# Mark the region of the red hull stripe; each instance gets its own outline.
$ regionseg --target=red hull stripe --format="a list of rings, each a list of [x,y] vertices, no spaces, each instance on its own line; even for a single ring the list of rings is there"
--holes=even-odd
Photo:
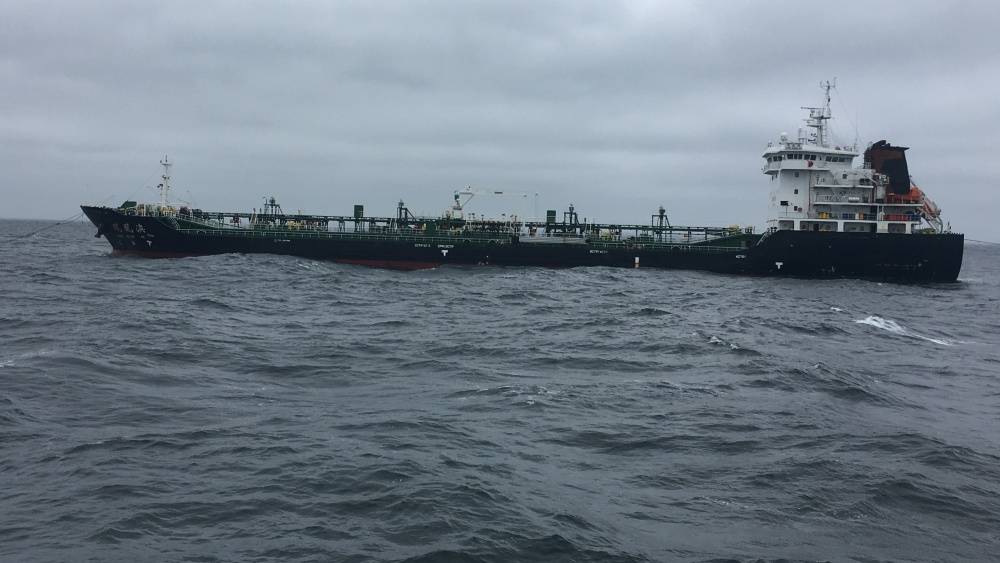
[[[429,262],[405,260],[387,260],[365,259],[335,259],[336,262],[346,264],[359,265],[378,268],[401,270],[415,270],[436,268],[440,266],[441,262]]]
[[[194,253],[172,252],[158,251],[132,250],[128,249],[112,249],[112,256],[135,256],[149,258],[176,258],[200,256],[204,254]]]

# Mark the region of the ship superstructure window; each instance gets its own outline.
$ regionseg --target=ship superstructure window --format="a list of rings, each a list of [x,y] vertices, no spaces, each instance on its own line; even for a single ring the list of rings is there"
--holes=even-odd
[[[844,157],[827,156],[805,153],[791,153],[784,158],[787,160],[808,160],[834,162],[846,162],[848,158]]]

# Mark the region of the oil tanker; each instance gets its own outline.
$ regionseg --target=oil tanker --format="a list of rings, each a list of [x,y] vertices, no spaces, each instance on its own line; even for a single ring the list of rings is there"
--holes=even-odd
[[[583,221],[572,204],[564,211],[548,210],[544,219],[523,220],[515,215],[490,219],[467,212],[466,205],[478,192],[470,188],[455,191],[452,205],[438,217],[416,216],[400,201],[393,216],[367,216],[361,204],[349,215],[286,214],[273,196],[261,208],[246,212],[211,212],[170,203],[171,162],[164,157],[159,203],[126,202],[118,207],[81,205],[83,211],[112,246],[113,254],[155,257],[173,257],[233,253],[274,253],[369,266],[405,269],[432,268],[450,264],[567,267],[589,266],[694,269],[729,274],[792,276],[816,278],[849,277],[904,282],[956,282],[962,265],[964,238],[942,222],[940,209],[916,186],[909,173],[904,148],[881,140],[868,146],[858,167],[853,163],[861,154],[854,145],[833,145],[828,131],[831,83],[825,83],[825,105],[808,108],[807,126],[793,139],[783,133],[766,147],[762,171],[770,180],[770,204],[766,230],[758,233],[752,228],[673,225],[662,206],[649,216],[649,223],[607,224]]]

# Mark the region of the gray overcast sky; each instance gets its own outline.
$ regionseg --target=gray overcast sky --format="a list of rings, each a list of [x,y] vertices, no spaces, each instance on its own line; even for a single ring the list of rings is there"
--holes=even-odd
[[[1000,222],[996,217],[1000,129],[1000,2],[608,2],[468,1],[346,2],[60,2],[0,0],[0,216],[60,218],[76,213],[78,203],[156,198],[157,162],[166,152],[175,162],[175,194],[206,210],[248,210],[272,192],[288,210],[349,214],[353,203],[364,203],[370,213],[389,215],[400,197],[416,212],[438,214],[461,185],[539,193],[539,208],[563,208],[572,201],[591,220],[645,222],[658,204],[665,204],[674,224],[764,224],[768,187],[760,156],[767,142],[802,125],[799,106],[819,103],[821,79],[837,77],[833,128],[839,141],[865,143],[883,138],[909,147],[910,170],[916,181],[941,207],[954,228],[974,237],[1000,241]],[[517,202],[493,202],[482,210],[511,209]]]

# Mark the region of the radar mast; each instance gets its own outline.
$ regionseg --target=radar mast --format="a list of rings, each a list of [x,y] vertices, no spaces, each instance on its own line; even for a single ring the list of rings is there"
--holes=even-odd
[[[824,81],[820,83],[820,87],[825,91],[825,98],[823,107],[807,107],[803,106],[801,109],[809,110],[809,116],[806,120],[807,126],[815,129],[814,135],[814,139],[815,144],[821,147],[828,147],[827,121],[831,119],[831,112],[830,105],[831,97],[830,92],[836,85],[836,77],[831,81]]]
[[[160,196],[160,205],[162,209],[168,207],[169,201],[170,179],[171,179],[170,172],[170,167],[173,165],[165,154],[164,158],[160,162],[164,169],[162,177],[162,182],[159,186]]]

